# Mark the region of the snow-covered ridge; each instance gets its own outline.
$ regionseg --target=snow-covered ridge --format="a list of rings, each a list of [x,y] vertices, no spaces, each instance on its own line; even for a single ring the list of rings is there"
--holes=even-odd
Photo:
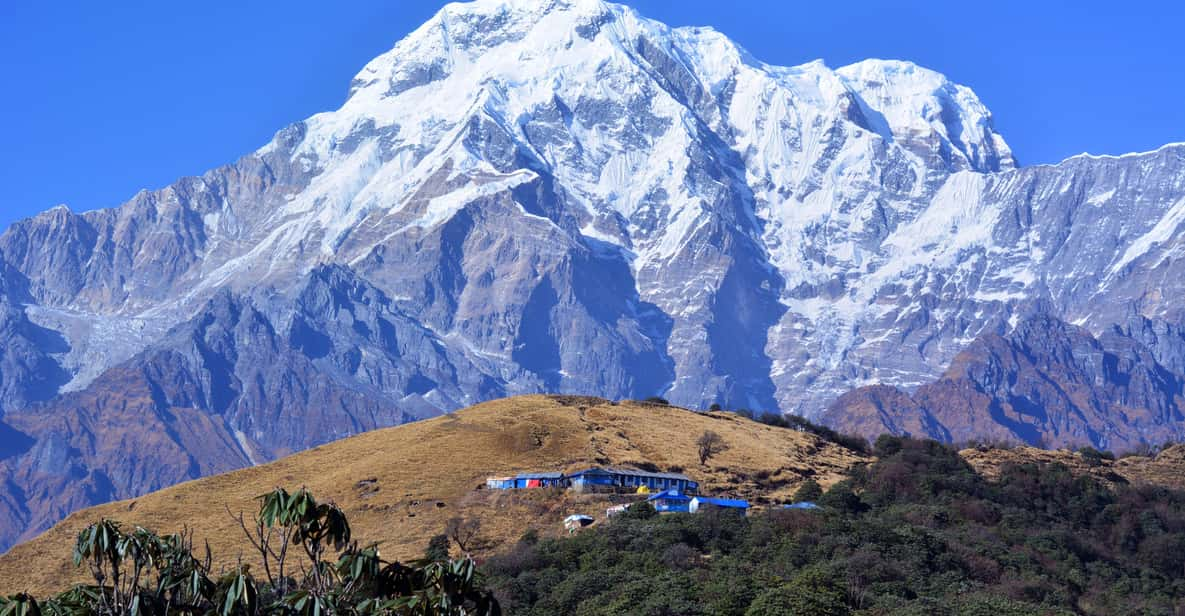
[[[863,174],[886,147],[900,152],[916,179],[932,175],[930,169],[994,171],[1015,166],[1006,142],[993,131],[990,114],[970,90],[909,62],[870,60],[834,70],[817,61],[794,67],[764,65],[715,29],[699,27],[672,28],[641,16],[628,7],[592,0],[542,2],[481,0],[450,4],[388,52],[368,64],[353,80],[350,96],[340,109],[309,118],[303,142],[290,155],[307,165],[328,167],[340,181],[327,187],[334,192],[306,192],[298,201],[318,207],[315,228],[292,216],[270,235],[288,248],[256,248],[257,252],[288,254],[292,245],[325,229],[320,243],[328,250],[337,250],[337,240],[376,205],[358,206],[361,199],[397,213],[428,171],[446,159],[465,167],[468,154],[457,148],[456,133],[478,116],[499,126],[520,149],[553,172],[586,209],[584,228],[644,257],[638,268],[670,258],[702,224],[702,204],[721,197],[701,191],[681,180],[689,162],[686,152],[705,139],[704,130],[722,135],[753,162],[753,171],[779,185],[832,183],[818,176],[815,160],[834,154],[842,156],[829,175]],[[656,192],[691,208],[666,208],[664,234],[651,237],[650,246],[635,247],[637,228],[614,232],[616,217],[636,218]],[[585,117],[564,121],[562,141],[547,144],[526,133],[540,113],[572,113]],[[360,146],[375,132],[384,132],[386,153]],[[842,127],[848,144],[836,153],[835,127]],[[354,188],[338,188],[343,180]]]
[[[1007,326],[1034,306],[1056,306],[1067,319],[1101,328],[1114,318],[1116,294],[1153,316],[1169,311],[1167,303],[1142,294],[1141,271],[1174,267],[1180,248],[1180,166],[1171,156],[1077,157],[1063,165],[1021,168],[974,91],[909,61],[871,59],[834,69],[818,61],[787,67],[764,63],[711,27],[668,27],[627,7],[594,0],[478,0],[449,5],[358,72],[341,107],[294,124],[240,162],[81,218],[61,209],[41,216],[5,253],[35,280],[40,302],[63,313],[176,323],[223,287],[264,295],[277,312],[314,269],[329,264],[347,265],[379,289],[455,358],[467,358],[450,382],[416,395],[431,400],[480,400],[482,378],[510,392],[561,389],[617,396],[660,393],[690,405],[725,399],[746,406],[813,412],[846,387],[883,380],[904,384],[926,382],[974,335]],[[72,340],[64,364],[100,369],[102,343]],[[660,370],[638,383],[630,359],[643,355]],[[357,378],[397,390],[378,369]],[[73,242],[92,237],[92,254],[77,257]],[[543,362],[524,350],[554,343]],[[110,357],[120,360],[145,342],[138,341]],[[60,254],[35,254],[52,245],[71,247]],[[102,329],[74,327],[77,338]],[[564,327],[545,317],[563,312]]]
[[[1142,157],[1157,153],[1170,149],[1185,148],[1185,141],[1181,142],[1170,142],[1160,146],[1151,150],[1132,152],[1121,154],[1095,154],[1084,152],[1070,157],[1065,160],[1080,159],[1078,158],[1099,160],[1112,159],[1120,159],[1138,157]]]
[[[950,82],[942,75],[905,61],[868,60],[832,71],[819,60],[791,68],[762,64],[724,35],[708,27],[672,27],[640,16],[632,8],[594,0],[519,1],[479,0],[448,5],[391,50],[372,61],[354,78],[350,99],[339,112],[355,120],[363,116],[385,124],[398,123],[399,109],[452,100],[458,108],[478,86],[503,87],[516,99],[529,91],[537,95],[533,100],[509,100],[522,109],[551,93],[562,93],[566,82],[578,82],[582,92],[594,88],[607,61],[646,65],[639,48],[642,40],[669,54],[677,71],[685,71],[707,94],[718,95],[728,84],[753,72],[786,92],[795,105],[809,105],[821,113],[846,104],[846,98],[855,97],[868,113],[868,128],[887,138],[912,139],[930,134],[943,138],[972,169],[993,170],[1015,166],[1009,149],[993,128],[990,114],[970,89]],[[342,139],[351,126],[336,123],[325,127]],[[418,96],[410,91],[425,88]]]
[[[591,0],[482,0],[449,6],[358,73],[342,106],[283,128],[269,144],[233,163],[134,197],[120,207],[78,214],[60,207],[14,225],[0,237],[0,415],[51,420],[35,446],[10,476],[33,484],[0,486],[0,506],[50,494],[40,524],[99,494],[73,477],[97,477],[121,499],[149,486],[258,462],[344,435],[517,393],[568,392],[622,399],[660,395],[677,404],[816,414],[853,386],[884,382],[908,389],[931,382],[978,336],[1014,330],[1036,313],[1104,333],[1135,322],[1142,345],[1181,375],[1185,367],[1185,146],[1113,158],[1076,157],[1057,165],[1019,167],[973,91],[908,61],[868,60],[835,70],[817,61],[787,68],[763,63],[712,28],[669,28],[628,8]],[[67,434],[75,416],[102,418],[127,411],[168,420],[145,438],[178,447],[130,478],[119,455],[103,480],[104,456],[119,445],[94,447],[90,432]],[[152,390],[129,406],[123,396],[133,380]],[[37,451],[67,451],[76,459],[46,465]],[[94,432],[111,443],[127,436],[114,429]],[[12,508],[4,519],[31,520]]]

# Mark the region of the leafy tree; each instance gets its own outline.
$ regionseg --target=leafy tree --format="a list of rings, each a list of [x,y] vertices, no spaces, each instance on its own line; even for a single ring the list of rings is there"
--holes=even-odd
[[[1079,455],[1088,466],[1095,467],[1101,466],[1104,460],[1115,460],[1114,454],[1108,451],[1101,451],[1089,446],[1084,446],[1078,450]]]
[[[851,480],[844,480],[833,485],[819,497],[818,501],[820,505],[841,513],[852,514],[860,513],[865,509],[865,505],[855,493],[853,489]]]
[[[850,613],[844,593],[838,584],[822,571],[816,568],[810,568],[797,575],[791,582],[767,590],[756,597],[745,613],[746,616],[769,616],[793,614],[808,614],[814,616],[846,616]]]
[[[899,452],[902,448],[907,439],[889,434],[881,434],[875,441],[873,447],[873,454],[880,458],[885,458],[893,455]]]
[[[826,426],[815,423],[803,417],[791,414],[764,413],[760,417],[760,421],[769,425],[784,427],[813,434],[842,447],[860,453],[868,453],[868,443],[863,437],[840,433]]]
[[[529,545],[533,545],[539,542],[539,534],[537,529],[533,528],[529,528],[519,537],[519,542]]]
[[[794,502],[813,502],[819,500],[823,493],[822,487],[814,479],[808,478],[800,485],[794,496]]]
[[[449,552],[450,540],[447,534],[437,534],[431,538],[426,549],[425,556],[425,560],[432,562],[443,561],[449,559]]]
[[[643,501],[632,504],[617,517],[624,519],[648,519],[656,517],[658,513],[652,504],[648,502]]]
[[[768,425],[784,428],[800,428],[801,424],[792,423],[787,417],[779,413],[764,412],[757,418],[759,422]]]
[[[1062,610],[1015,600],[1004,597],[989,595],[977,594],[962,600],[955,610],[955,616],[1069,616],[1074,613],[1069,610]]]

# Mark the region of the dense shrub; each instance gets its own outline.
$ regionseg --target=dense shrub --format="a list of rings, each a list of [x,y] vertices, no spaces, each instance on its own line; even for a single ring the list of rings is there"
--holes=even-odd
[[[780,415],[782,419],[788,427],[811,433],[840,446],[859,453],[868,453],[869,449],[867,441],[862,437],[840,433],[826,426],[812,422],[806,418],[794,415]]]
[[[780,616],[790,614],[809,614],[817,616],[845,616],[850,613],[843,588],[835,577],[817,568],[806,568],[787,583],[768,589],[757,596],[746,611],[744,616]]]
[[[1102,465],[1103,461],[1107,460],[1111,461],[1115,460],[1115,456],[1112,452],[1106,451],[1100,451],[1090,446],[1086,446],[1079,449],[1078,453],[1088,466],[1096,467]]]
[[[734,412],[740,416],[758,421],[767,425],[784,428],[792,429],[813,434],[847,449],[860,453],[868,453],[869,449],[867,441],[862,437],[840,433],[826,426],[815,423],[803,417],[795,415],[765,412],[758,414],[746,409],[740,409]]]
[[[994,482],[978,476],[953,448],[934,442],[888,436],[874,445],[879,459],[816,497],[823,511],[767,510],[747,517],[679,514],[660,516],[641,508],[573,537],[518,546],[483,565],[489,581],[511,614],[819,614],[992,616],[1093,614],[1122,615],[1174,615],[1185,605],[1185,493],[1147,486],[1108,487],[1088,477],[1076,477],[1063,465],[1005,465]]]

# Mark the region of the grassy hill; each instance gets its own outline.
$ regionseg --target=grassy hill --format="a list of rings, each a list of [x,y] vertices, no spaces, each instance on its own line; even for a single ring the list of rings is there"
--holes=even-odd
[[[1111,485],[1120,484],[1148,484],[1181,490],[1185,490],[1185,445],[1178,444],[1168,447],[1152,456],[1133,455],[1118,459],[1102,458],[1093,461],[1079,453],[1067,450],[1047,450],[1026,446],[1019,446],[1008,448],[966,448],[959,453],[980,474],[989,479],[995,479],[999,477],[1004,466],[1010,464],[1033,464],[1044,465],[1058,463],[1065,465],[1074,475],[1087,475]]]
[[[562,518],[575,512],[601,516],[614,497],[543,491],[492,491],[484,489],[484,477],[533,470],[572,470],[591,465],[653,465],[662,470],[678,470],[701,482],[701,491],[747,498],[757,504],[785,501],[808,476],[828,487],[864,457],[808,433],[770,426],[727,413],[700,413],[663,405],[567,396],[523,396],[485,403],[439,418],[366,433],[259,466],[181,484],[157,492],[76,512],[37,538],[13,548],[0,559],[0,594],[27,591],[43,595],[82,580],[85,572],[70,565],[70,552],[78,530],[103,516],[169,533],[192,528],[198,545],[207,540],[214,554],[230,565],[244,545],[237,521],[230,515],[257,510],[253,498],[275,487],[308,487],[319,499],[335,501],[347,514],[359,541],[379,541],[385,557],[403,559],[420,557],[430,537],[442,531],[449,517],[461,516],[481,519],[482,554],[489,554],[533,528],[543,535],[560,535]],[[719,434],[728,448],[700,466],[694,441],[707,429]]]

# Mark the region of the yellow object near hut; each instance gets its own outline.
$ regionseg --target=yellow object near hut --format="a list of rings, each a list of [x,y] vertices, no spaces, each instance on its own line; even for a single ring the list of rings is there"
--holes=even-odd
[[[636,493],[639,494],[649,494],[652,492],[651,491],[647,486],[643,485],[637,488]]]

